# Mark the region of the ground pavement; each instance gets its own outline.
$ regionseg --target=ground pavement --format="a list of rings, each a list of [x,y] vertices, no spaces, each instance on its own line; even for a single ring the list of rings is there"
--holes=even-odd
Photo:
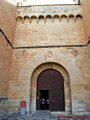
[[[82,119],[76,118],[60,118],[59,116],[59,118],[55,115],[51,115],[50,111],[44,111],[38,110],[40,111],[36,111],[33,115],[28,114],[24,116],[19,115],[19,113],[7,113],[9,114],[2,112],[0,112],[0,120],[90,120],[90,115],[89,118],[80,118]]]

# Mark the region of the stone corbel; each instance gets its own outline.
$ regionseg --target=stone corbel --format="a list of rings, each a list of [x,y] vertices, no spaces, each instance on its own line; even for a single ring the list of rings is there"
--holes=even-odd
[[[60,16],[59,21],[60,23],[62,20]]]
[[[69,17],[67,17],[67,22],[69,22]]]
[[[74,22],[76,22],[76,16],[74,19]]]
[[[22,20],[23,25],[25,21],[23,17]]]
[[[32,22],[30,17],[30,24]]]
[[[37,23],[39,23],[39,18],[37,18]]]
[[[46,17],[44,17],[44,23],[46,23]]]
[[[54,18],[52,16],[52,22],[54,22]]]

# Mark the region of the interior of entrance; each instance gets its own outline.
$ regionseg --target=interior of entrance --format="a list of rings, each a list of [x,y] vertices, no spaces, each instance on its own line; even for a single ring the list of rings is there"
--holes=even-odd
[[[49,110],[49,90],[40,90],[40,109],[43,110]]]

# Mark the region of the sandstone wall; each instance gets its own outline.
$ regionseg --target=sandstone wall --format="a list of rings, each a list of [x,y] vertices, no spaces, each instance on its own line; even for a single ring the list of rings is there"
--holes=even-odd
[[[16,15],[16,6],[14,6],[14,5],[10,3],[5,0],[0,0],[0,27],[10,41],[12,43],[13,43],[15,30],[16,20],[15,21]]]
[[[4,36],[1,32],[0,30],[0,97],[7,97],[8,91],[9,87],[8,89],[9,85],[9,81],[10,71],[11,63],[12,51],[13,49],[12,48],[7,41]]]
[[[69,5],[65,6],[61,5],[62,6],[39,6],[25,7],[21,7],[17,8],[17,22],[15,35],[15,39],[14,46],[17,47],[27,47],[32,46],[30,47],[37,46],[51,46],[68,45],[85,45],[86,43],[85,35],[84,31],[83,18],[81,6],[77,5]]]
[[[31,112],[36,110],[36,87],[37,83],[36,81],[40,71],[41,71],[45,68],[54,68],[60,71],[62,74],[65,80],[69,86],[65,84],[65,96],[66,100],[65,102],[66,106],[65,108],[66,112],[70,111],[70,110],[75,113],[83,113],[90,112],[90,86],[90,80],[89,82],[90,74],[90,65],[89,67],[90,59],[90,53],[89,55],[90,48],[90,44],[87,45],[87,43],[84,25],[84,20],[81,6],[75,5],[68,6],[64,6],[60,5],[62,6],[42,6],[22,7],[18,7],[17,10],[17,19],[16,17],[17,22],[14,41],[14,47],[12,64],[10,78],[9,94],[8,95],[10,101],[11,101],[13,108],[16,108],[20,106],[20,101],[24,99],[27,103],[27,112],[31,111]],[[58,64],[58,66],[54,65],[50,65],[53,63],[54,64]],[[44,65],[42,67],[42,64],[46,64]]]
[[[20,105],[20,101],[24,99],[27,103],[27,112],[31,111],[35,111],[36,103],[36,87],[37,83],[36,81],[39,74],[43,69],[48,68],[53,68],[60,71],[63,75],[64,79],[69,87],[65,86],[65,96],[66,100],[65,102],[66,106],[65,110],[68,112],[70,110],[75,113],[83,113],[90,112],[90,79],[89,81],[90,75],[90,53],[89,55],[90,48],[90,44],[86,45],[87,41],[86,36],[90,35],[89,34],[89,30],[88,23],[89,17],[85,17],[85,15],[82,11],[82,7],[77,5],[65,6],[43,6],[21,7],[17,7],[17,19],[16,17],[17,22],[16,26],[15,37],[14,36],[15,24],[15,14],[13,14],[15,9],[14,10],[11,6],[8,10],[8,5],[12,5],[9,3],[5,4],[2,0],[0,10],[0,24],[3,31],[0,31],[0,46],[1,44],[0,51],[0,96],[6,96],[10,99],[5,104],[8,108],[8,110],[14,111],[19,110]],[[8,40],[10,40],[13,44],[13,36],[14,39],[14,51]],[[6,6],[6,8],[3,7]],[[87,11],[85,7],[86,12]],[[13,50],[13,55],[12,53]]]
[[[90,0],[82,0],[81,2],[83,11],[84,21],[85,32],[87,39],[87,43],[89,39],[90,41]]]
[[[35,94],[37,83],[35,82],[33,83],[33,87],[32,85],[32,81],[36,79],[37,81],[37,78],[36,73],[33,79],[32,77],[33,73],[34,73],[38,66],[41,66],[37,72],[37,75],[39,75],[39,71],[40,69],[43,70],[42,64],[44,63],[48,64],[49,63],[57,63],[64,67],[63,68],[68,72],[70,79],[69,77],[70,86],[71,87],[66,90],[71,89],[71,94],[70,92],[71,100],[71,101],[68,101],[68,98],[66,103],[68,108],[69,107],[70,107],[68,102],[71,102],[72,105],[71,108],[74,113],[83,113],[90,112],[90,86],[90,80],[89,82],[90,74],[90,64],[89,66],[90,60],[90,55],[89,53],[90,49],[90,45],[89,45],[85,47],[68,47],[62,48],[64,47],[58,48],[45,48],[27,49],[18,49],[14,50],[13,57],[13,63],[12,67],[11,72],[9,91],[9,97],[12,102],[15,102],[15,104],[13,105],[20,106],[20,101],[24,99],[27,101],[27,111],[35,111],[36,102],[35,104],[36,98],[36,94]],[[62,73],[64,78],[67,80],[67,76],[65,72],[64,74],[61,68],[61,73]],[[52,64],[51,68],[53,68],[58,69],[54,67]],[[47,65],[48,67],[46,68],[50,68],[50,65]],[[46,65],[44,65],[44,69],[45,67]]]
[[[16,20],[15,21],[16,13],[16,7],[13,5],[9,3],[5,0],[0,0],[0,97],[6,97],[8,93],[9,80],[10,72],[11,63],[12,53],[13,49],[12,48],[12,44],[11,46],[10,42],[13,43],[15,30],[15,26]]]

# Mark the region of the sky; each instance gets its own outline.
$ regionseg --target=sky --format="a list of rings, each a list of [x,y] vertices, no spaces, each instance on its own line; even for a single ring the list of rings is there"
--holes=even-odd
[[[26,5],[28,3],[32,5],[38,5],[51,4],[74,4],[74,1],[72,0],[27,0],[27,1]]]
[[[54,4],[74,4],[75,3],[74,0],[24,0],[25,2],[22,3],[22,5],[41,5]],[[21,3],[23,0],[6,0],[12,3],[20,1]]]

